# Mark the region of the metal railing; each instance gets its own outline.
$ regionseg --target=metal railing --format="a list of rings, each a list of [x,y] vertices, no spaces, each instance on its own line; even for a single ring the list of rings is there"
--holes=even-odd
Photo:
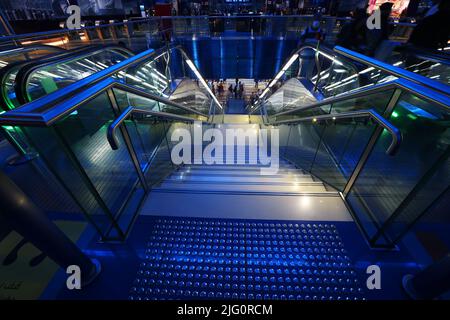
[[[138,114],[154,116],[156,118],[166,119],[172,121],[193,122],[196,120],[189,117],[182,116],[164,112],[145,110],[147,109],[137,108],[130,105],[126,110],[109,125],[107,132],[107,138],[110,145],[113,150],[117,150],[119,147],[119,142],[116,135],[116,131],[123,122],[133,114]]]
[[[270,124],[275,126],[280,125],[293,125],[297,124],[301,122],[312,122],[314,123],[322,121],[331,120],[335,121],[359,118],[369,118],[375,121],[380,126],[387,130],[392,136],[392,141],[386,150],[386,154],[391,156],[395,155],[399,148],[401,144],[402,138],[400,130],[398,129],[373,109],[369,110],[358,110],[356,111],[322,115],[315,116],[303,117],[299,119],[294,119],[277,121]]]
[[[314,90],[317,90],[319,81],[321,80],[320,74],[321,72],[321,64],[319,60],[319,55],[321,55],[329,60],[333,62],[339,59],[341,60],[350,68],[356,73],[358,72],[357,67],[352,64],[351,60],[343,59],[336,56],[335,52],[327,47],[316,42],[305,42],[307,43],[291,54],[291,55],[277,72],[275,77],[270,81],[264,89],[262,93],[258,98],[253,104],[252,106],[246,106],[252,108],[248,111],[252,114],[258,111],[265,99],[271,88],[275,86],[280,82],[283,81],[283,76],[291,67],[295,62],[300,63],[299,59],[302,53],[307,50],[312,50],[314,53],[314,64],[316,68],[317,72],[317,77],[314,84]]]
[[[16,67],[20,68],[17,73],[14,80],[15,95],[19,103],[24,104],[32,101],[27,94],[27,88],[29,76],[37,69],[56,64],[61,64],[75,59],[84,58],[89,55],[99,53],[105,50],[111,50],[120,53],[121,55],[130,57],[134,55],[129,49],[115,45],[109,45],[105,46],[83,47],[68,51],[67,54],[52,56],[48,58],[38,59],[27,61]],[[4,76],[0,76],[0,83],[3,84],[6,74]],[[1,97],[6,100],[5,96]]]
[[[334,47],[334,51],[345,57],[358,62],[377,69],[381,70],[386,73],[397,77],[409,80],[414,83],[422,85],[433,90],[438,91],[447,95],[450,95],[450,86],[445,84],[428,78],[410,71],[406,70],[402,68],[396,67],[389,64],[353,51],[339,46]]]
[[[347,197],[352,193],[359,196],[359,191],[354,188],[359,176],[364,174],[369,159],[384,130],[388,131],[392,139],[386,150],[386,154],[395,158],[404,138],[402,132],[389,121],[404,92],[419,98],[426,102],[430,103],[437,109],[437,113],[448,113],[450,109],[450,97],[444,93],[429,88],[402,78],[394,80],[370,87],[359,89],[353,92],[326,99],[310,105],[289,110],[274,115],[265,122],[266,125],[278,126],[282,128],[290,128],[297,125],[319,125],[325,122],[325,128],[336,125],[341,122],[348,123],[348,120],[369,118],[375,121],[377,125],[360,154],[353,168],[348,176],[342,174],[345,184],[339,189],[341,197],[349,209],[355,221],[369,244],[374,247],[391,248],[399,240],[399,236],[394,241],[386,240],[388,244],[379,244],[380,239],[388,239],[384,231],[395,221],[395,217],[400,216],[403,209],[399,207],[390,218],[379,226],[376,218],[373,218],[369,208],[367,213],[372,220],[377,231],[373,236],[368,233],[363,223],[349,203]],[[338,112],[339,107],[333,108],[336,103],[340,105],[346,101],[353,101],[357,109],[359,99],[385,92],[390,95],[382,115],[373,109]],[[336,161],[332,155],[324,139],[323,129],[319,135],[318,141],[313,143],[317,144],[316,157],[319,147],[328,152],[332,161]],[[422,189],[426,185],[422,180],[430,178],[428,173],[418,181],[412,192],[417,193],[420,185]],[[404,203],[409,203],[412,195],[408,195],[401,205],[405,207]],[[307,113],[316,109],[321,112],[317,115],[311,115]],[[339,172],[340,168],[338,163],[334,163],[333,167]],[[314,167],[315,157],[310,165],[310,171]],[[287,144],[289,145],[291,129],[289,129],[288,140]],[[331,106],[324,111],[323,106]],[[322,181],[328,182],[326,178]],[[362,123],[367,125],[367,121]]]
[[[120,62],[110,67],[93,74],[66,87],[51,93],[26,104],[20,107],[9,111],[1,116],[10,118],[14,118],[23,122],[32,121],[42,124],[43,115],[49,113],[58,115],[64,115],[68,109],[71,109],[67,103],[60,103],[63,101],[70,101],[76,94],[84,91],[84,96],[86,92],[91,92],[91,88],[103,80],[113,76],[130,67],[149,60],[158,56],[171,49],[180,50],[184,58],[189,59],[186,53],[178,46],[172,46],[168,48],[163,48],[156,50],[150,49],[137,54],[130,58]],[[201,76],[197,71],[196,75]],[[58,108],[54,106],[58,104]]]
[[[407,84],[411,87],[411,83],[421,85],[415,89],[423,92],[423,87],[439,92],[446,95],[450,95],[450,86],[440,82],[401,68],[389,64],[361,54],[337,45],[332,51],[347,59],[348,65],[352,66],[351,62],[353,61],[369,68],[360,72],[356,69],[356,76],[369,70],[379,70],[388,75],[411,81]],[[281,77],[276,77],[267,87],[261,96],[254,105],[254,108],[250,110],[250,114],[256,113],[260,108],[264,106],[264,98],[269,89],[272,82],[277,83],[281,80]],[[349,92],[354,93],[356,97],[361,94],[365,94],[366,90],[371,90],[371,88],[376,91],[380,88],[384,88],[385,83],[379,84],[374,84],[355,89]],[[347,93],[336,96],[337,100],[333,100],[334,97],[325,99],[317,103],[317,105],[321,105],[346,99]],[[318,50],[310,46],[305,46],[300,49],[290,57],[298,56],[303,49],[315,50],[317,55]],[[300,108],[279,112],[277,115],[288,114]],[[400,82],[387,82],[399,85],[406,90],[410,90],[406,87],[403,87],[404,83]],[[316,80],[315,89],[317,89],[317,84],[320,79],[319,72]],[[295,100],[286,105],[284,108],[290,105],[295,105]],[[426,94],[426,97],[433,99],[432,94]],[[267,114],[267,110],[262,110],[261,114]],[[334,54],[330,59],[338,59]],[[316,106],[316,104],[306,107],[309,108]],[[317,66],[317,59],[314,60]],[[279,72],[283,71],[284,66]]]
[[[105,43],[112,41],[127,41],[131,44],[131,39],[136,40],[142,37],[144,49],[146,45],[145,40],[152,37],[165,41],[172,36],[198,35],[203,36],[220,36],[229,31],[234,31],[236,36],[240,33],[256,36],[291,37],[298,37],[298,34],[311,24],[314,19],[314,15],[292,15],[284,16],[262,15],[242,15],[238,16],[173,16],[151,17],[114,23],[83,27],[77,30],[62,29],[58,30],[7,36],[0,39],[0,47],[10,45],[20,46],[35,43],[46,43],[57,46],[68,48],[84,44]],[[327,35],[327,41],[332,44],[342,25],[350,19],[328,16],[322,16],[322,27]],[[394,28],[391,37],[396,40],[407,40],[415,25],[403,23],[392,23]]]

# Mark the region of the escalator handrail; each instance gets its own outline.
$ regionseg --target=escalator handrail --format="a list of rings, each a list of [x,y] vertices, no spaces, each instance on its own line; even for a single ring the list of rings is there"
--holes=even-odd
[[[149,49],[139,53],[126,60],[120,62],[106,69],[102,70],[76,82],[64,88],[55,91],[51,93],[19,107],[15,109],[10,110],[2,115],[6,118],[20,120],[22,124],[32,122],[37,119],[37,123],[42,122],[42,114],[50,110],[59,114],[60,110],[52,110],[54,106],[59,104],[63,101],[70,100],[72,96],[84,91],[88,91],[92,87],[104,80],[136,64],[147,61],[153,57],[157,56],[161,53],[179,46],[180,45],[171,45],[156,50],[152,49]]]
[[[48,109],[73,95],[82,91],[123,70],[136,63],[149,59],[157,54],[159,50],[149,49],[135,55],[130,58],[108,68],[89,76],[66,87],[39,98],[18,108],[9,111],[9,113],[19,114],[22,113],[34,113],[39,112],[40,109]],[[162,51],[167,49],[163,48]]]
[[[29,76],[38,69],[51,65],[64,63],[78,58],[82,58],[89,54],[96,54],[94,53],[106,50],[111,50],[119,52],[129,56],[130,57],[134,55],[132,51],[124,47],[116,45],[109,45],[101,46],[95,45],[94,47],[90,46],[84,50],[79,50],[68,55],[61,57],[55,57],[55,59],[49,59],[43,62],[39,61],[33,61],[20,69],[16,76],[15,83],[15,88],[16,96],[21,105],[32,101],[28,98],[27,91],[27,85]]]
[[[5,89],[4,85],[6,80],[10,73],[18,68],[19,70],[27,65],[37,61],[43,63],[46,61],[52,61],[52,60],[65,57],[70,56],[86,49],[85,47],[80,47],[75,49],[69,50],[64,49],[56,54],[51,56],[47,55],[41,57],[37,59],[28,60],[22,61],[18,61],[10,64],[0,70],[0,84],[1,88],[0,93],[0,99],[6,104],[8,104],[8,99],[5,93]]]
[[[399,129],[398,129],[390,122],[373,109],[367,110],[360,110],[340,113],[336,113],[314,116],[310,116],[294,119],[277,121],[270,124],[273,125],[293,125],[302,122],[311,122],[315,123],[321,121],[330,120],[334,121],[346,119],[363,118],[370,118],[376,122],[390,133],[392,138],[391,144],[389,146],[386,150],[386,154],[391,156],[395,155],[399,148],[402,141],[402,135]]]
[[[414,94],[426,100],[433,102],[447,110],[449,109],[450,103],[449,97],[429,90],[428,89],[404,79],[398,79],[367,87],[363,87],[353,91],[322,100],[307,106],[304,106],[281,112],[270,116],[273,117],[278,117],[278,116],[291,114],[299,111],[303,111],[311,109],[352,99],[360,98],[369,95],[389,90],[398,88]]]
[[[276,73],[277,76],[281,72],[288,61],[295,55],[300,55],[303,51],[307,50],[322,51],[330,56],[334,59],[337,59],[336,54],[333,50],[323,45],[323,44],[317,47],[317,41],[306,41],[305,44],[291,54],[290,56]],[[252,110],[250,110],[251,114],[257,111],[261,107],[264,96],[260,96],[255,102],[252,106],[258,106]],[[345,58],[339,57],[344,61],[346,66],[352,68],[355,73],[358,73],[358,69],[352,62],[352,61]],[[268,89],[270,84],[273,80],[272,78],[271,80],[264,89],[263,92]],[[318,64],[317,58],[315,61],[316,67],[318,67],[317,62]],[[281,80],[281,77],[280,77],[275,84]],[[318,77],[316,81],[318,82],[321,79]]]
[[[403,46],[395,48],[394,52],[407,55],[412,55],[418,58],[423,59],[441,64],[450,65],[450,55],[442,51],[436,50],[431,50],[410,45],[406,45],[408,46]]]
[[[186,60],[191,60],[186,52],[180,45],[176,45],[176,46],[171,47],[166,51],[171,50],[177,50],[181,53],[182,57]],[[223,110],[223,107],[217,99],[218,98],[214,95],[209,87],[206,87],[205,89],[208,94],[214,102],[215,104],[219,106],[219,108]],[[199,74],[202,79],[199,79],[199,80],[207,85],[205,79],[201,75],[199,72]],[[142,66],[137,64],[131,67],[133,69],[137,69],[141,67]]]
[[[39,44],[35,45],[31,45],[27,46],[17,47],[7,50],[1,50],[0,53],[0,57],[6,55],[14,53],[15,54],[22,54],[35,50],[45,50],[59,52],[63,52],[67,50],[65,49],[60,47],[42,44]]]
[[[406,70],[402,68],[396,67],[389,64],[364,55],[337,45],[333,50],[346,57],[361,63],[381,70],[391,75],[408,80],[444,94],[450,95],[450,86],[445,84],[414,73]]]
[[[117,150],[119,147],[119,142],[116,135],[116,132],[120,125],[129,117],[133,114],[140,114],[149,115],[168,120],[173,121],[180,121],[193,123],[196,119],[164,112],[156,111],[152,111],[140,108],[137,108],[133,106],[130,106],[124,110],[122,114],[113,121],[109,126],[107,130],[107,139],[110,145],[113,150]]]
[[[358,89],[354,91],[345,93],[321,100],[306,106],[302,106],[274,114],[272,117],[276,117],[291,114],[300,111],[304,111],[331,104],[341,102],[347,100],[354,99],[377,93],[379,92],[397,88],[396,84],[398,80],[394,80],[388,82]]]
[[[208,117],[208,115],[201,112],[197,110],[178,103],[161,96],[156,95],[142,90],[133,86],[115,81],[113,85],[115,88],[126,91],[129,93],[133,94],[159,102],[164,104],[173,106],[198,115],[204,117]]]
[[[198,111],[172,101],[160,96],[152,94],[126,84],[119,82],[113,78],[109,77],[98,83],[74,95],[67,99],[59,101],[59,103],[54,105],[50,108],[42,111],[34,112],[23,112],[22,107],[6,112],[0,115],[0,125],[12,125],[49,127],[59,120],[65,117],[78,109],[81,105],[105,92],[109,89],[114,88],[168,105],[177,108],[184,110],[203,117],[208,118],[208,116]]]

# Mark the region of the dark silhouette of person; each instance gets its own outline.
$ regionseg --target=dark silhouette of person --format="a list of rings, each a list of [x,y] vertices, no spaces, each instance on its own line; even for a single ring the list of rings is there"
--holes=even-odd
[[[444,0],[439,3],[438,12],[424,18],[414,29],[407,43],[416,47],[435,50],[446,47],[450,36],[450,0]]]
[[[393,3],[385,2],[379,7],[380,13],[380,28],[375,28],[371,30],[367,30],[366,37],[366,44],[367,46],[365,52],[366,55],[372,56],[375,54],[376,50],[383,41],[388,39],[389,35],[391,34],[392,28],[389,22],[390,16],[392,11]]]
[[[355,11],[353,16],[353,20],[345,24],[344,25],[341,30],[337,37],[336,44],[343,47],[356,51],[361,51],[361,48],[365,45],[366,33],[367,28],[366,23],[368,16],[365,9],[360,8]]]

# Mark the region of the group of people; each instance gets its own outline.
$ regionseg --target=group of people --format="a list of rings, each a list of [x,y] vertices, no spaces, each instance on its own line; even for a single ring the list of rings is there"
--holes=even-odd
[[[233,95],[234,93],[234,98],[237,99],[242,99],[244,96],[244,84],[237,78],[236,78],[234,87],[232,83],[231,83],[228,88],[229,94]]]
[[[226,100],[228,98],[243,99],[247,100],[247,98],[252,105],[256,101],[261,94],[260,83],[259,79],[254,79],[254,88],[248,86],[245,90],[245,84],[237,78],[236,78],[234,82],[226,81],[225,79],[215,80],[210,80],[208,83],[214,95],[215,95],[220,99]],[[268,84],[264,81],[263,85],[265,86]],[[227,93],[225,91],[227,87]],[[244,94],[247,92],[247,95]]]
[[[231,82],[228,87],[228,96],[234,96],[237,100],[237,98],[242,99],[244,96],[244,85],[237,77],[234,86]],[[225,87],[227,84],[226,80],[213,80],[209,83],[212,93],[219,97],[223,96],[225,92]]]

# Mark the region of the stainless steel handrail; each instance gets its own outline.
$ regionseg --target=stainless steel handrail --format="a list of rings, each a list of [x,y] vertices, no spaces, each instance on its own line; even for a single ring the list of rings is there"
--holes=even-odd
[[[359,98],[372,94],[379,93],[388,90],[398,88],[411,93],[415,94],[420,97],[433,102],[448,109],[450,105],[450,99],[446,96],[433,92],[426,92],[427,89],[410,82],[410,81],[402,79],[397,79],[388,82],[358,89],[352,92],[346,93],[322,100],[310,105],[296,108],[271,115],[271,117],[277,117],[283,115],[291,114],[299,111],[303,111],[319,107],[325,105],[333,104],[347,100]]]
[[[102,93],[114,88],[168,105],[208,118],[209,116],[198,111],[172,101],[160,96],[149,93],[129,85],[121,83],[111,78],[107,78],[101,82],[70,98],[61,102],[53,108],[51,108],[43,112],[16,112],[22,108],[20,108],[9,111],[0,115],[0,125],[12,125],[35,126],[50,126],[60,119],[75,111],[79,106],[96,97]]]
[[[344,56],[353,60],[369,66],[373,67],[400,78],[406,79],[412,82],[422,85],[426,87],[443,93],[450,96],[450,86],[443,83],[428,78],[406,70],[402,68],[396,67],[384,62],[375,59],[361,54],[345,48],[344,47],[336,46],[334,49],[334,51]]]
[[[371,118],[390,133],[392,137],[392,141],[385,153],[391,156],[395,155],[402,141],[402,136],[400,130],[398,129],[382,116],[377,112],[373,108],[369,110],[362,110],[347,112],[315,116],[311,116],[295,119],[286,120],[278,121],[271,124],[274,125],[291,125],[302,122],[306,122],[311,121],[314,123],[321,121],[328,120],[333,120],[333,121],[345,119],[364,118]]]
[[[383,91],[396,88],[395,81],[391,81],[385,83],[363,88],[355,91],[339,95],[321,100],[306,106],[302,106],[288,110],[280,112],[276,114],[272,115],[272,117],[277,117],[279,116],[291,114],[299,111],[303,111],[343,101],[363,97],[367,95],[374,94]]]
[[[325,56],[331,58],[334,58],[329,60],[337,59],[337,56],[331,56],[335,53],[333,50],[324,46],[320,47],[314,47],[311,41],[307,41],[305,45],[293,52],[290,56],[286,61],[288,61],[296,54],[300,55],[303,51],[308,50],[313,50],[317,53],[324,52],[331,57]],[[253,109],[250,108],[250,114],[254,114],[262,105],[263,98],[258,97],[257,101],[253,105],[257,107]],[[351,61],[345,60],[346,65],[351,68],[357,73],[359,72],[356,67],[349,62]],[[315,64],[319,71],[320,68],[318,65],[318,59],[315,59]],[[277,74],[282,71],[286,63],[277,71],[276,75]],[[316,80],[315,88],[317,87],[317,83],[321,80],[320,79],[319,75]],[[263,92],[268,88],[273,79],[272,79],[264,89]],[[277,83],[282,79],[279,78],[276,83]]]
[[[15,117],[20,117],[21,114],[27,114],[40,112],[44,109],[48,109],[78,93],[88,89],[90,87],[132,66],[147,60],[150,58],[168,50],[177,49],[184,55],[187,57],[186,53],[181,49],[179,45],[167,47],[157,50],[149,49],[138,54],[117,64],[93,74],[64,88],[53,92],[15,109],[7,112],[9,113],[13,113]]]
[[[209,115],[203,113],[199,111],[194,109],[178,103],[161,96],[156,95],[142,90],[130,85],[115,81],[113,85],[113,87],[126,91],[129,93],[135,94],[145,98],[151,99],[160,102],[164,104],[173,106],[193,113],[207,118]]]
[[[152,111],[134,107],[130,106],[108,126],[107,135],[107,139],[110,145],[113,150],[117,150],[119,143],[116,135],[116,131],[123,122],[130,116],[135,113],[140,114],[149,115],[164,119],[181,121],[188,122],[193,122],[197,120],[192,118],[172,114],[164,112]]]
[[[125,60],[135,54],[133,52],[124,47],[113,45],[101,46],[96,45],[87,47],[85,50],[78,50],[71,54],[58,58],[58,56],[53,59],[49,59],[40,63],[34,60],[27,64],[17,72],[15,79],[15,85],[14,83],[17,98],[20,103],[25,103],[33,101],[28,99],[27,90],[28,79],[32,73],[36,72],[36,70],[53,65],[61,64],[81,58],[85,58],[100,52],[114,51],[124,56]]]

